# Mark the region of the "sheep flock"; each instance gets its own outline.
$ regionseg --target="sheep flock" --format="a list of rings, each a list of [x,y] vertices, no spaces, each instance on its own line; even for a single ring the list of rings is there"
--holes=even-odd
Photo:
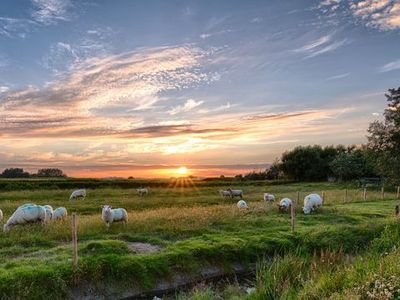
[[[3,226],[3,232],[9,232],[15,225],[23,225],[33,223],[50,223],[67,218],[68,214],[66,207],[59,207],[55,209],[50,205],[37,205],[32,203],[28,203],[18,207]],[[108,229],[114,222],[121,222],[126,225],[128,222],[128,212],[123,208],[113,208],[109,205],[102,205],[101,218]],[[304,202],[302,210],[304,214],[308,214],[320,208],[323,203],[323,198],[319,195],[314,193],[308,195],[304,198]],[[236,205],[238,209],[243,210],[249,209],[249,205],[243,198],[244,194],[242,190],[228,189],[224,190],[219,190],[219,193],[222,197],[234,199],[236,197],[240,198]],[[293,204],[292,200],[288,198],[282,198],[277,205],[278,205],[278,212],[289,212]],[[84,200],[86,197],[86,189],[80,189],[72,192],[70,196],[69,200],[74,201],[80,199]],[[267,203],[271,203],[275,201],[275,196],[270,193],[263,193],[263,201]],[[149,188],[138,188],[137,192],[139,196],[144,196],[149,194]],[[0,208],[0,223],[3,223],[3,213]]]

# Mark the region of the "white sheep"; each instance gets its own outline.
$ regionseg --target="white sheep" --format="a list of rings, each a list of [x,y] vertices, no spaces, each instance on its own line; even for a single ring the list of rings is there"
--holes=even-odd
[[[112,207],[108,205],[104,205],[103,207],[102,205],[102,218],[108,228],[110,227],[110,225],[114,222],[124,222],[125,226],[128,222],[128,216],[127,212],[124,208],[120,208],[112,209]]]
[[[233,190],[229,188],[229,189],[226,190],[229,191],[231,195],[231,198],[238,197],[243,198],[243,191],[241,190]]]
[[[137,191],[140,197],[141,196],[148,195],[149,193],[149,189],[147,188],[138,188]]]
[[[281,198],[279,205],[278,204],[279,210],[279,211],[284,212],[289,210],[292,205],[292,200],[288,198],[283,198],[282,200]]]
[[[1,209],[0,210],[0,222],[4,221],[3,220],[3,213]]]
[[[18,225],[23,225],[29,223],[42,222],[46,222],[46,210],[43,206],[32,204],[26,204],[17,208],[15,212],[11,216],[6,223],[3,228],[4,232],[9,232],[13,226]]]
[[[47,222],[51,220],[52,218],[53,213],[53,209],[52,206],[48,205],[44,205],[43,207],[46,211],[46,219],[45,221]]]
[[[268,193],[264,193],[263,197],[265,202],[275,201],[275,196],[272,194]]]
[[[240,209],[247,209],[248,207],[247,203],[243,200],[239,200],[237,203],[237,207]]]
[[[309,194],[311,195],[307,195],[304,199],[304,203],[303,212],[306,214],[310,214],[311,211],[313,211],[323,205],[323,200],[321,196],[317,194]]]
[[[219,194],[223,197],[231,197],[231,195],[230,191],[226,190],[219,190]]]
[[[57,220],[62,219],[67,217],[67,209],[64,207],[59,207],[55,209],[52,216],[52,220]]]
[[[86,196],[86,190],[84,189],[80,189],[73,191],[69,199],[70,200],[75,200],[79,198],[83,198],[81,199],[84,200]]]

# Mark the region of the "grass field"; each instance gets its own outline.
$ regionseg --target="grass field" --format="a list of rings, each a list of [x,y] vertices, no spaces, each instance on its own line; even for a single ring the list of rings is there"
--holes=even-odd
[[[244,265],[258,264],[255,292],[248,297],[230,285],[228,295],[222,298],[237,299],[247,298],[268,299],[301,297],[305,299],[325,297],[330,288],[317,289],[319,281],[328,280],[322,276],[340,274],[353,274],[354,278],[341,285],[335,281],[335,289],[340,289],[349,295],[356,292],[348,290],[349,281],[356,283],[361,280],[356,271],[351,272],[346,268],[353,268],[362,257],[371,257],[370,271],[383,260],[378,254],[380,244],[386,245],[384,251],[388,266],[390,258],[397,253],[388,251],[399,241],[391,237],[396,234],[397,222],[393,216],[396,196],[394,191],[387,192],[383,201],[379,190],[368,191],[367,201],[363,201],[363,190],[354,188],[349,189],[346,203],[344,203],[344,186],[333,184],[294,184],[270,186],[254,185],[241,186],[239,182],[236,187],[243,188],[250,209],[240,212],[236,207],[236,200],[221,198],[218,194],[219,187],[196,186],[188,187],[173,186],[161,188],[152,188],[149,197],[137,197],[135,189],[90,189],[84,201],[68,202],[70,190],[49,189],[0,192],[0,207],[7,219],[18,206],[25,203],[49,204],[54,207],[65,206],[70,214],[76,212],[78,217],[79,264],[75,270],[71,267],[71,234],[70,219],[56,223],[16,227],[8,234],[0,233],[0,299],[64,299],[72,296],[71,291],[89,286],[100,291],[107,285],[120,287],[122,297],[124,289],[132,286],[151,289],[159,278],[170,278],[174,273],[194,274],[207,265],[216,265],[229,271],[232,265],[239,262]],[[301,199],[310,192],[325,193],[326,202],[323,208],[315,214],[305,216],[301,212],[301,204],[297,208],[296,233],[290,233],[290,215],[278,213],[276,205],[263,203],[261,195],[265,192],[274,193],[278,198],[287,197],[295,199],[299,190]],[[103,204],[127,208],[130,223],[125,227],[121,224],[114,224],[108,231],[101,219],[101,208]],[[181,299],[216,299],[221,296],[211,289],[177,295]],[[138,254],[133,251],[131,245],[135,242],[144,242],[159,246],[163,249],[157,253]],[[293,278],[285,278],[286,273],[298,274]],[[325,265],[324,256],[330,259],[328,266],[318,268]],[[323,268],[324,272],[317,272],[313,269]]]

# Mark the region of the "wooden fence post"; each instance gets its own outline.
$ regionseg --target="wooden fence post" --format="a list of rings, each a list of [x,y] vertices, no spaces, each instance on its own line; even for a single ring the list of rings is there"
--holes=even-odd
[[[322,199],[324,205],[325,203],[325,193],[326,192],[322,191]]]
[[[400,199],[400,186],[398,186],[397,189],[397,194],[396,199]]]
[[[365,188],[364,187],[363,196],[364,202],[367,198],[367,189]]]
[[[291,209],[291,232],[294,233],[295,231],[295,205],[297,204],[293,203],[292,202]],[[296,195],[299,195],[299,191],[298,194]],[[298,196],[297,199],[298,201]]]
[[[345,190],[344,203],[347,203],[348,197],[348,192],[347,187]]]
[[[381,195],[382,201],[384,199],[385,195],[384,185],[383,187],[382,185],[381,190]]]
[[[76,267],[78,262],[78,253],[77,234],[77,220],[76,213],[73,213],[72,216],[72,253],[73,257],[72,258],[73,266]]]

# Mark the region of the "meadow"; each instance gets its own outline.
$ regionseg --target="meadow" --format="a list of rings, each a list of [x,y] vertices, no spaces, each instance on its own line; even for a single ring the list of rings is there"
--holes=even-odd
[[[139,197],[134,188],[106,188],[88,189],[86,200],[68,201],[71,190],[54,188],[27,190],[9,190],[0,192],[0,205],[6,220],[19,205],[26,203],[49,204],[54,207],[65,206],[70,214],[76,211],[78,219],[78,245],[79,261],[76,269],[71,264],[71,219],[44,225],[15,226],[9,234],[0,233],[0,299],[83,299],[89,295],[113,299],[133,296],[135,291],[149,292],[161,281],[174,281],[178,275],[189,278],[202,273],[205,268],[217,267],[229,275],[237,264],[250,271],[256,264],[255,291],[248,296],[235,283],[217,291],[211,285],[200,290],[177,292],[173,298],[186,299],[316,299],[327,298],[336,293],[338,297],[363,295],[370,291],[361,283],[371,276],[379,276],[382,264],[391,268],[391,275],[400,274],[400,267],[392,261],[397,260],[398,224],[393,210],[397,203],[395,189],[388,190],[382,200],[379,187],[368,189],[367,199],[363,200],[363,189],[356,186],[325,183],[301,183],[270,185],[258,182],[242,184],[233,182],[225,185],[243,189],[249,209],[244,211],[237,210],[236,200],[220,197],[217,190],[222,187],[203,184],[175,182],[161,187],[151,187],[149,196]],[[300,203],[296,208],[296,231],[291,233],[289,214],[279,213],[275,204],[263,203],[262,196],[264,192],[274,193],[277,198],[288,197],[295,200],[300,191]],[[114,224],[108,230],[101,219],[101,208],[104,204],[126,208],[129,215],[129,225]],[[322,209],[310,215],[304,215],[301,211],[302,198],[310,192],[325,193],[325,203]],[[156,247],[157,251],[141,252],[134,246],[138,243],[145,243]],[[347,202],[343,201],[348,187]]]

